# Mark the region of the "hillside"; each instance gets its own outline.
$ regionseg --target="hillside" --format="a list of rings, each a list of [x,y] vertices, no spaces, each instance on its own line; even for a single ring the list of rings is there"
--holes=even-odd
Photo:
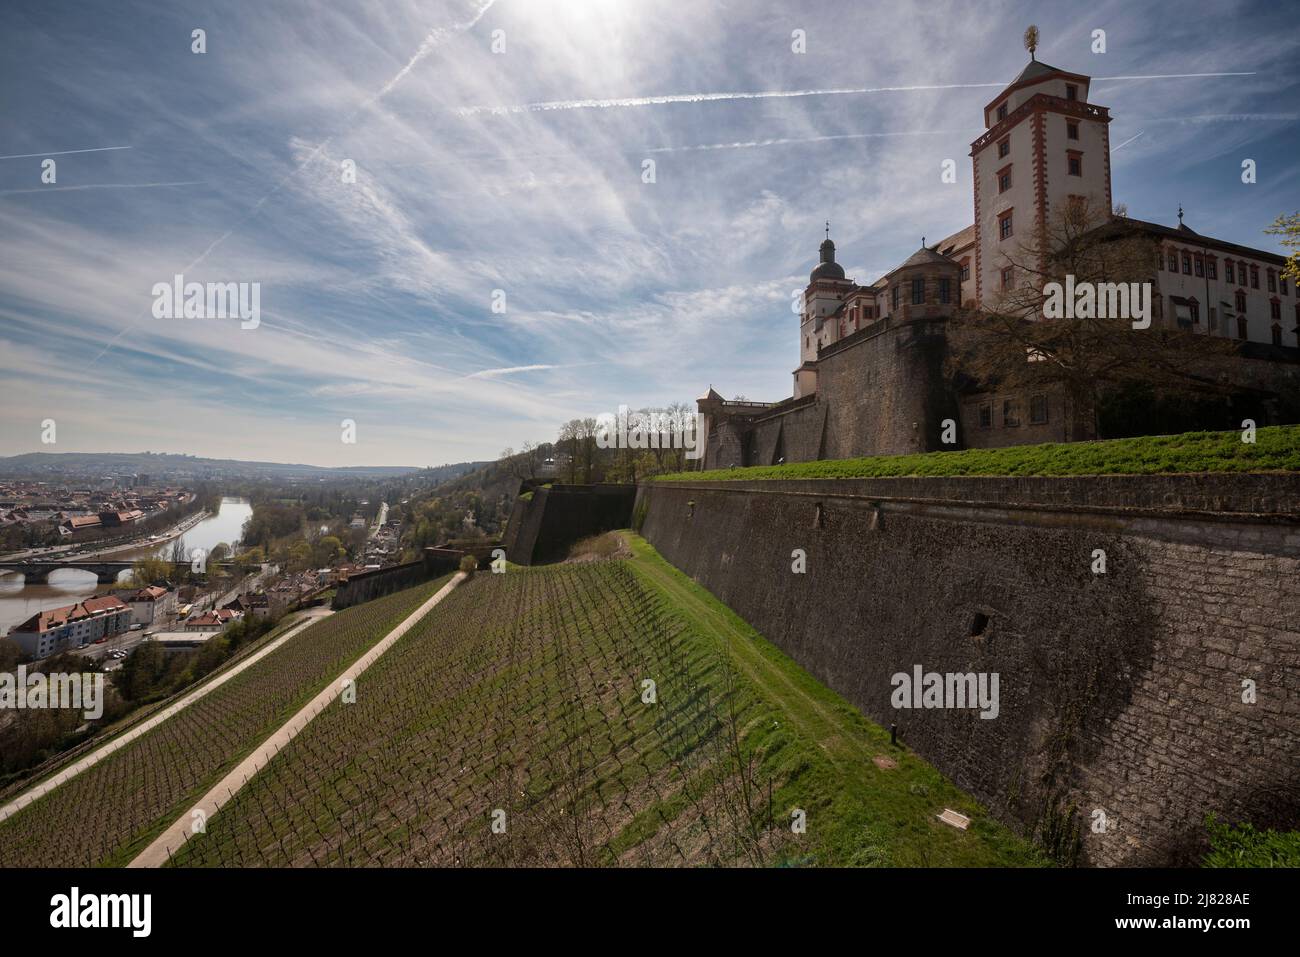
[[[478,574],[451,594],[358,679],[355,703],[329,705],[186,846],[173,862],[182,866],[439,865],[1022,865],[1043,863],[1040,856],[914,755],[889,746],[887,734],[819,684],[633,536],[634,558]],[[971,829],[961,832],[935,820],[945,807],[972,816]],[[806,832],[793,833],[797,811],[807,820]]]
[[[311,465],[207,458],[188,455],[149,452],[131,453],[35,452],[0,458],[0,475],[13,476],[74,476],[141,473],[156,477],[221,478],[388,478],[418,473],[431,482],[449,481],[484,465],[480,462],[459,463],[424,469],[418,467],[368,466],[327,467]]]

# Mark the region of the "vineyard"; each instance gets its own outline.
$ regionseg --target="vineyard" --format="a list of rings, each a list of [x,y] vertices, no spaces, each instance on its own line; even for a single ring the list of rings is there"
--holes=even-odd
[[[328,682],[429,598],[445,582],[444,578],[335,614],[309,627],[214,691],[0,824],[0,867],[68,867],[124,864],[191,802]]]
[[[769,646],[636,539],[634,559],[479,573],[452,593],[357,680],[355,702],[336,701],[322,712],[181,849],[171,863],[184,866],[624,866],[836,864],[1041,864],[1038,855],[917,758],[900,753],[893,770],[881,770],[870,758],[888,749],[887,736]],[[958,832],[933,819],[946,806],[974,817],[970,831]]]

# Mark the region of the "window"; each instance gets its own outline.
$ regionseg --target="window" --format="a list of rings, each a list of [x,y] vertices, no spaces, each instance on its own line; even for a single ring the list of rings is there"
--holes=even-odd
[[[1245,292],[1241,290],[1237,290],[1235,294],[1235,305],[1237,312],[1242,313],[1246,312],[1246,296]]]
[[[1170,250],[1168,254],[1168,270],[1176,273],[1178,270],[1177,254],[1174,250]]]
[[[1079,140],[1079,126],[1078,122],[1072,121],[1067,121],[1067,135],[1070,140]]]
[[[1007,105],[1004,101],[997,109],[997,119],[1000,121],[1006,118],[1007,114]]]
[[[1238,267],[1239,282],[1244,286],[1247,281],[1247,266],[1245,262],[1239,260]]]
[[[1194,257],[1194,272],[1197,277],[1204,277],[1204,264],[1202,256],[1198,254]]]
[[[1077,101],[1078,97],[1078,93],[1077,86],[1073,84],[1066,84],[1066,99],[1069,101]]]
[[[1229,260],[1225,262],[1225,281],[1229,283],[1236,283],[1234,263]]]
[[[1017,427],[1020,425],[1019,412],[1019,404],[1017,400],[1013,399],[1006,399],[1003,403],[1003,427]]]
[[[924,278],[916,278],[911,281],[911,304],[916,305],[924,303]]]
[[[1259,289],[1259,273],[1258,266],[1254,265],[1250,265],[1250,272],[1251,288],[1255,289]]]
[[[1009,155],[1010,149],[1010,137],[1008,136],[999,141],[998,146],[998,158],[1004,158]]]
[[[1030,423],[1037,425],[1047,424],[1048,420],[1048,403],[1046,394],[1039,394],[1030,395]]]
[[[894,284],[891,293],[891,309],[896,312],[899,307],[899,303],[900,295],[899,291],[900,287],[896,284]]]
[[[1068,156],[1068,174],[1072,176],[1082,176],[1082,155],[1073,153]]]
[[[1206,260],[1205,268],[1208,278],[1212,280],[1217,280],[1217,261],[1211,257]]]
[[[999,228],[999,240],[1005,240],[1013,235],[1012,212],[1009,210],[999,216],[998,220]]]
[[[938,280],[938,301],[943,304],[949,304],[951,300],[950,279],[946,277],[943,277]]]
[[[1191,258],[1189,253],[1184,252],[1181,254],[1182,268],[1182,272],[1187,275],[1191,275],[1192,271],[1191,264]]]
[[[1193,324],[1199,324],[1199,304],[1195,299],[1189,301],[1189,310],[1191,318]]]
[[[999,173],[998,177],[999,193],[1003,193],[1010,189],[1012,184],[1011,168],[1009,167]]]
[[[969,281],[970,277],[970,265],[969,260],[964,260],[961,265],[961,282]]]
[[[1281,315],[1281,305],[1279,300],[1275,299],[1270,302],[1270,316],[1275,321],[1280,321]]]
[[[1269,292],[1273,293],[1277,291],[1276,284],[1276,275],[1272,269],[1267,270],[1267,287]]]
[[[1279,278],[1279,287],[1281,295],[1288,295],[1288,284],[1286,278]]]
[[[1006,267],[1001,270],[1001,280],[1002,288],[1007,289],[1013,288],[1013,267]]]
[[[988,429],[992,427],[992,402],[982,402],[979,407],[978,413],[979,429]]]
[[[1281,326],[1275,322],[1271,328],[1273,346],[1282,346],[1282,333]]]
[[[1247,339],[1247,321],[1245,316],[1237,316],[1237,330],[1238,338],[1242,340]]]

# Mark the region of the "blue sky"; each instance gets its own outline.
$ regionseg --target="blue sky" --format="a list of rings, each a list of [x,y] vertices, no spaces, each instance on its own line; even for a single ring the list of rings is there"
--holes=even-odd
[[[424,465],[495,456],[504,446],[551,438],[565,419],[695,398],[708,388],[768,400],[789,396],[799,337],[790,294],[806,282],[827,218],[849,276],[871,282],[915,250],[971,223],[969,144],[981,131],[981,107],[1024,66],[1023,28],[1040,26],[1040,60],[1099,78],[1247,72],[1249,76],[1095,80],[1090,97],[1113,112],[1113,192],[1135,217],[1173,224],[1180,201],[1198,232],[1281,252],[1264,230],[1278,214],[1300,209],[1300,36],[1278,3],[823,2],[588,0],[345,0],[98,4],[9,1],[0,15],[0,156],[0,203],[0,451],[160,451],[329,465]],[[153,319],[151,287],[181,271],[187,280],[261,283],[261,326],[243,330],[236,319]],[[57,183],[41,184],[41,159],[59,151],[100,150],[56,156]],[[1258,183],[1240,183],[1241,159],[1257,160]],[[939,182],[943,159],[957,159],[958,184]],[[56,420],[58,444],[40,444],[40,423]],[[357,444],[340,442],[342,418],[357,421]],[[193,29],[206,30],[207,53],[191,53]],[[1106,30],[1107,53],[1091,52],[1092,30]],[[791,52],[793,30],[806,31],[807,53]],[[357,183],[342,183],[341,162],[356,162]],[[641,182],[644,159],[656,161],[656,183]],[[496,289],[505,291],[505,314],[491,312]],[[493,31],[504,31],[505,52],[493,53]]]

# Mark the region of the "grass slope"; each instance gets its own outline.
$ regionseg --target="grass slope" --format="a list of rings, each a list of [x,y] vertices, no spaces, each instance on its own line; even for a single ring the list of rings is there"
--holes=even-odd
[[[866,718],[844,699],[821,684],[711,594],[668,563],[640,536],[627,533],[635,558],[630,562],[637,576],[665,595],[692,631],[727,657],[754,693],[760,717],[744,740],[746,749],[760,756],[765,772],[785,782],[778,793],[777,804],[808,809],[807,845],[801,861],[838,866],[987,866],[1043,865],[1047,861],[1036,849],[987,816],[983,808],[915,754],[890,746],[888,732]],[[968,831],[961,832],[935,820],[944,807],[955,809],[973,819]],[[876,756],[892,757],[898,767],[883,771],[871,761]]]
[[[1300,471],[1300,426],[1278,426],[1257,429],[1255,443],[1244,442],[1242,432],[1203,432],[1074,443],[1066,443],[807,462],[678,473],[655,477],[651,481],[707,481],[776,479],[865,478],[913,476],[1048,476],[1228,472]]]

